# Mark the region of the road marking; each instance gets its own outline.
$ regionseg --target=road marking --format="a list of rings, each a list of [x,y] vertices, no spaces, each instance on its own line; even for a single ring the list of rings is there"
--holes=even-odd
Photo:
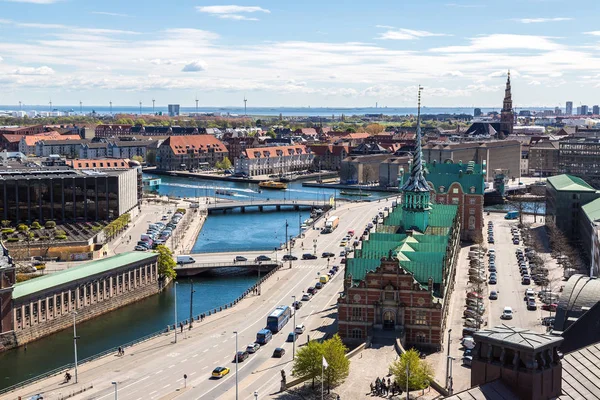
[[[214,348],[218,346],[216,343],[214,346],[211,346]]]
[[[198,356],[198,354],[195,354],[191,357],[194,358]]]
[[[205,366],[201,369],[203,370],[209,367],[207,366]],[[190,376],[194,374],[195,374],[195,372],[191,374],[190,375]]]
[[[185,379],[183,378],[178,379],[176,382],[179,382]]]
[[[160,371],[155,372],[155,374],[158,374],[164,371],[162,370],[158,370]]]
[[[168,384],[164,386],[163,385],[163,389],[168,387],[172,384]]]
[[[185,359],[181,361],[181,363],[185,362],[189,359]]]
[[[203,349],[203,353],[207,352],[208,350],[209,349],[205,349],[204,351]]]
[[[149,378],[151,376],[146,376],[128,385],[123,387],[119,387],[117,390],[117,392],[125,389],[140,382]],[[108,396],[113,396],[113,392],[111,390],[111,393],[105,395],[97,398],[97,400],[99,400]]]
[[[157,391],[154,391],[150,393],[148,394],[151,395],[157,393]]]
[[[189,374],[189,376],[192,376],[197,373],[195,372],[191,372],[193,373]],[[203,369],[207,368],[206,365]]]
[[[174,364],[168,367],[168,369],[170,369],[174,367],[176,365]]]

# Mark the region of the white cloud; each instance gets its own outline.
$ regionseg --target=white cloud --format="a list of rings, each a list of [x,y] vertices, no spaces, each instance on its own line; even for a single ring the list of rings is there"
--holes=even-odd
[[[196,9],[199,12],[206,13],[217,17],[223,19],[257,21],[258,19],[253,17],[249,17],[239,14],[248,13],[270,13],[270,10],[257,6],[222,5],[216,5],[214,6],[197,6]]]
[[[588,32],[584,32],[584,34],[596,36],[600,36],[600,31],[592,31]]]
[[[447,34],[434,33],[426,31],[420,30],[414,30],[401,28],[399,29],[391,29],[385,32],[381,33],[377,39],[388,40],[412,40],[424,37],[445,36],[451,36]],[[385,27],[383,26],[377,26],[380,27]]]
[[[129,17],[129,15],[125,14],[111,12],[97,11],[92,11],[91,14],[100,15],[110,16],[121,17]]]
[[[537,80],[532,80],[534,81],[531,81],[527,84],[530,85],[537,86],[541,85],[541,82]]]
[[[17,69],[13,72],[15,75],[52,75],[56,72],[53,69],[47,66],[37,67],[39,68],[29,67],[21,67]]]
[[[573,19],[574,18],[562,17],[557,17],[555,18],[529,18],[515,19],[515,21],[520,22],[525,24],[536,23],[556,22],[565,21],[569,21]]]
[[[484,5],[476,4],[464,4],[452,3],[448,3],[444,5],[448,7],[465,8],[480,8],[485,7]]]
[[[467,46],[452,46],[430,49],[434,52],[455,53],[464,53],[501,50],[516,49],[539,50],[539,51],[550,50],[556,50],[562,48],[562,46],[552,41],[550,37],[527,35],[505,34],[493,34],[472,38],[470,39],[471,44]]]
[[[206,69],[206,65],[203,61],[199,60],[195,60],[185,65],[182,70],[184,72],[196,72],[205,71]]]

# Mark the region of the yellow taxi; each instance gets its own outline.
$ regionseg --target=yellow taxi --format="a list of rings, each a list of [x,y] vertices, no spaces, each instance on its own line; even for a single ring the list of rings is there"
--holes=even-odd
[[[226,367],[216,367],[212,372],[212,377],[219,378],[221,378],[226,375],[230,372],[230,369]]]
[[[344,241],[340,242],[340,247],[344,247],[347,246],[347,241]]]

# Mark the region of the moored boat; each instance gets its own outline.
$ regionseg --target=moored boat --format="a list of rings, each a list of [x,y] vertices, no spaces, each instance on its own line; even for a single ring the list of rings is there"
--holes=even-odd
[[[259,182],[259,187],[263,188],[264,189],[272,189],[283,190],[287,189],[287,185],[286,184],[282,182],[270,181]]]

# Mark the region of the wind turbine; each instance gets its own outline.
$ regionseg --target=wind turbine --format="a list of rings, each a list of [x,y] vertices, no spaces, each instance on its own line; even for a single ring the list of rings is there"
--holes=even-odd
[[[155,111],[155,99],[152,99],[152,104],[153,104],[152,109],[153,115]]]
[[[110,113],[112,116],[112,101],[109,101],[110,109]]]
[[[79,102],[80,106],[80,114],[82,114],[82,101]]]
[[[142,112],[142,101],[139,101],[140,111],[139,115],[140,114],[141,116]]]
[[[196,109],[196,113],[198,113],[198,105],[199,99],[198,101],[197,95],[195,99]]]
[[[246,104],[247,106],[247,100],[244,94],[244,115],[247,116],[247,109]]]

